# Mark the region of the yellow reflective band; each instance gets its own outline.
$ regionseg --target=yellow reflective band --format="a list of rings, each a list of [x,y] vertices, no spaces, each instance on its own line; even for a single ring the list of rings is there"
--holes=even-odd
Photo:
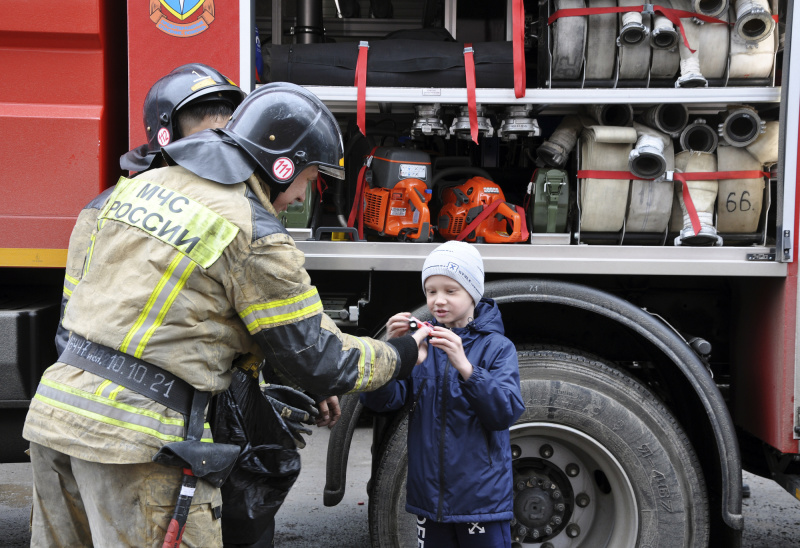
[[[117,408],[124,411],[145,416],[158,421],[164,424],[183,427],[184,423],[183,419],[172,419],[151,411],[132,406],[127,404],[116,402],[110,402],[107,398],[97,397],[92,394],[42,377],[40,383],[57,390],[64,392],[92,401]]]
[[[239,313],[240,317],[244,318],[251,313],[257,311],[270,309],[297,303],[310,298],[317,296],[317,291],[315,287],[306,292],[290,298],[274,301],[270,303],[252,305]]]
[[[94,393],[97,396],[102,396],[102,394],[103,390],[111,384],[112,384],[112,381],[106,379],[102,382],[100,384]]]
[[[308,315],[312,315],[324,309],[316,289],[313,288],[304,293],[287,299],[277,300],[270,303],[251,305],[239,314],[250,332],[254,332],[257,327],[272,325],[296,319]]]
[[[115,401],[118,395],[125,387],[120,385],[116,388],[109,394],[108,398]]]
[[[175,269],[181,261],[183,256],[179,254],[173,259],[151,294],[143,309],[133,326],[127,334],[119,348],[120,351],[127,353],[129,345],[134,336],[147,319],[162,290],[172,277]],[[137,352],[139,349],[137,344]]]
[[[104,423],[139,432],[153,436],[164,441],[183,441],[184,437],[167,435],[152,429],[138,425],[136,425],[115,419],[90,411],[86,410],[42,396],[41,394],[36,394],[34,398],[54,407],[67,411]]]
[[[90,238],[90,243],[88,247],[86,252],[86,256],[84,260],[84,267],[82,272],[82,276],[85,276],[89,269],[90,264],[93,253],[95,242],[95,234],[93,233]]]
[[[137,346],[134,356],[138,358],[142,357],[145,348],[156,329],[161,325],[166,314],[171,307],[174,301],[184,286],[195,266],[195,262],[189,262],[185,270],[170,292],[166,301],[160,310],[155,320],[152,324],[145,332],[140,342]]]
[[[87,392],[47,379],[42,378],[41,384],[55,391],[54,396],[59,393],[72,396],[75,402],[85,401],[99,410],[107,409],[130,414],[132,421],[137,417],[143,417],[172,428],[177,428],[182,431],[184,427],[184,421],[180,419],[171,419],[160,414],[93,395]],[[182,436],[168,434],[147,426],[115,418],[64,401],[60,401],[42,394],[40,385],[34,398],[54,407],[103,423],[153,436],[164,441],[182,441],[186,438]],[[212,443],[213,439],[208,422],[204,424],[204,429],[202,442]]]
[[[211,77],[207,77],[197,82],[191,86],[191,90],[193,91],[217,84]]]
[[[65,275],[65,279],[73,285],[73,286],[78,284],[79,280],[66,274]]]
[[[365,371],[364,372],[365,359],[365,350],[364,345],[360,338],[356,339],[361,347],[360,356],[358,362],[358,375],[353,385],[353,392],[359,389],[363,380]]]
[[[145,232],[180,251],[204,268],[208,268],[217,260],[239,232],[239,228],[207,207],[176,191],[138,179],[131,180],[122,177],[100,214],[101,218],[122,222]]]
[[[365,389],[369,389],[374,376],[375,368],[375,359],[376,353],[374,348],[369,341],[364,340],[363,342],[370,348],[370,371],[365,388]]]
[[[261,318],[254,321],[247,325],[247,329],[252,332],[258,327],[273,325],[299,318],[323,310],[323,306],[321,302],[319,302],[299,310],[295,312],[273,316],[269,318]]]

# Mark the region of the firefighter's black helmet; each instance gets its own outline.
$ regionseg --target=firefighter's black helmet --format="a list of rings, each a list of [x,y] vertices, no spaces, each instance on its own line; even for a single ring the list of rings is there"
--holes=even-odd
[[[178,135],[177,114],[180,109],[191,103],[193,105],[206,101],[221,101],[229,103],[232,111],[236,109],[245,97],[245,93],[219,71],[207,65],[199,63],[190,63],[176,68],[168,74],[159,79],[149,90],[144,102],[143,119],[147,137],[147,144],[139,147],[122,156],[120,160],[121,168],[132,171],[142,171],[150,168],[155,157],[162,147],[182,136]]]
[[[284,82],[275,82],[260,87],[248,95],[234,113],[230,121],[224,129],[219,130],[238,144],[258,165],[260,174],[279,190],[284,190],[304,168],[316,164],[320,171],[340,179],[344,178],[342,135],[334,116],[318,97],[298,85]]]

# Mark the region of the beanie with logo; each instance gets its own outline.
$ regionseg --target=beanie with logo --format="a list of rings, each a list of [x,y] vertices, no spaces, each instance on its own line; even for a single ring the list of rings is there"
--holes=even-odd
[[[475,247],[468,243],[460,241],[452,240],[441,245],[432,251],[425,260],[422,270],[422,278],[423,292],[426,279],[434,275],[444,275],[458,282],[471,296],[476,305],[481,300],[484,290],[484,275],[483,262],[479,252]]]

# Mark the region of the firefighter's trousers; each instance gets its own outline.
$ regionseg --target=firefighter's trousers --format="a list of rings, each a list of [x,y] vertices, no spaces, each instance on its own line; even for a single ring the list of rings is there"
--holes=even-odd
[[[90,462],[32,443],[30,449],[33,477],[32,548],[57,546],[68,547],[161,547],[180,491],[182,472],[180,468],[151,463],[133,464],[106,464]],[[220,515],[221,497],[219,490],[199,479],[183,537],[183,547],[222,547],[221,522],[214,517]]]

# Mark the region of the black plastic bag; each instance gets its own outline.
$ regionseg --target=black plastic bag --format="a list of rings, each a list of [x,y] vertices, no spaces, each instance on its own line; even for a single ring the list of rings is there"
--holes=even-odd
[[[221,489],[223,503],[222,510],[222,526],[224,546],[248,545],[271,546],[274,527],[274,517],[299,474],[301,466],[300,457],[293,438],[269,402],[261,392],[256,379],[238,369],[234,369],[230,388],[225,392],[215,396],[210,422],[215,443],[239,444],[241,452],[233,469]]]

